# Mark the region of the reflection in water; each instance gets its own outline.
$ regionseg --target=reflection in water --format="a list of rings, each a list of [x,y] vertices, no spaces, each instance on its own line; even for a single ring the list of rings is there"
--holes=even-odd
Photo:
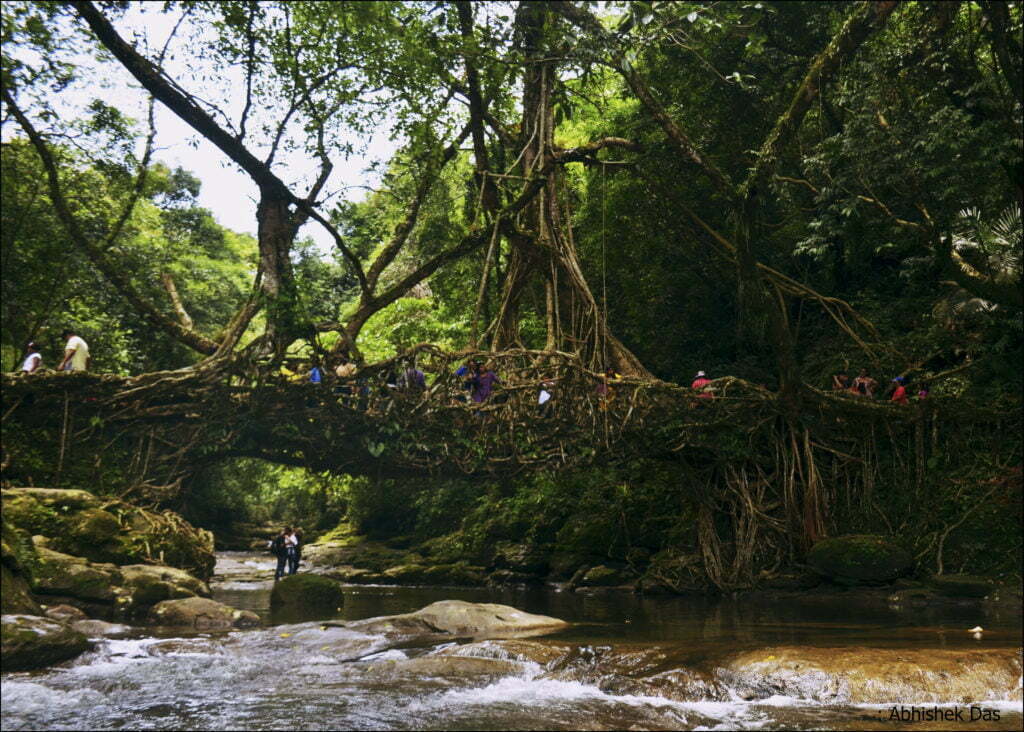
[[[502,642],[426,645],[319,624],[320,618],[273,616],[269,610],[269,560],[257,555],[230,555],[218,566],[227,581],[216,584],[215,599],[261,614],[268,626],[254,631],[155,638],[142,628],[134,638],[102,641],[94,652],[46,671],[4,675],[2,729],[61,728],[352,729],[901,729],[888,719],[893,699],[879,698],[879,705],[827,705],[795,692],[785,697],[766,692],[744,702],[716,668],[736,652],[770,646],[900,648],[909,654],[951,646],[966,649],[1018,648],[1021,636],[1019,619],[984,614],[977,605],[906,612],[855,602],[856,596],[833,602],[640,597],[615,593],[585,595],[547,590],[349,587],[340,617],[351,620],[413,611],[441,598],[503,603],[577,623],[564,632],[516,645]],[[1000,723],[970,723],[970,729],[1020,729],[1020,690],[1007,689],[984,707],[1001,713]],[[960,729],[963,723],[910,724],[905,729]],[[973,640],[963,629],[982,624],[987,630],[982,641]]]

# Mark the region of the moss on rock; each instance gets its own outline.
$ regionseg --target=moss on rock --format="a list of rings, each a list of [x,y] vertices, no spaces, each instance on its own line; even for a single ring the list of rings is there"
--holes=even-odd
[[[36,563],[34,548],[29,537],[16,529],[4,519],[0,536],[0,551],[2,555],[0,562],[0,607],[3,613],[28,614],[38,614],[42,611],[30,592],[31,572]]]
[[[866,534],[828,538],[821,540],[812,547],[807,557],[807,564],[818,573],[837,582],[846,584],[869,583],[884,583],[895,579],[910,569],[913,563],[911,556],[905,549],[881,536]]]
[[[940,575],[930,578],[929,583],[938,593],[947,597],[964,598],[984,598],[996,589],[995,581],[987,577],[962,574],[953,574],[949,575]]]
[[[343,586],[337,581],[324,576],[309,574],[296,574],[284,578],[275,584],[270,597],[271,609],[286,608],[332,612],[341,607],[344,601]]]

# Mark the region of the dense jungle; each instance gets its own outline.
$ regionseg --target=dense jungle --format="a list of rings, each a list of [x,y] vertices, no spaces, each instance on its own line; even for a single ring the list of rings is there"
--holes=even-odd
[[[103,2],[11,2],[2,8],[2,456],[4,671],[22,671],[82,653],[94,631],[67,622],[174,625],[168,603],[220,600],[213,628],[263,624],[288,598],[236,594],[281,526],[302,526],[302,596],[332,610],[343,588],[418,587],[405,604],[371,604],[353,621],[429,599],[506,600],[518,591],[695,603],[849,597],[939,614],[987,607],[997,628],[1019,625],[1021,585],[1024,125],[1024,6],[1019,2]],[[599,709],[588,695],[567,717],[420,716],[426,727],[641,728],[692,725],[693,721]],[[632,698],[666,693],[649,678],[612,688],[630,662],[569,654],[556,660],[524,643],[515,653],[571,681]],[[4,728],[77,724],[29,705],[35,681],[6,682]],[[749,668],[734,658],[712,681],[690,679],[676,699],[734,699]],[[236,176],[236,191],[174,161],[173,148],[188,147]],[[52,625],[62,650],[41,650],[7,628],[10,615]],[[165,725],[285,725],[263,705],[264,720],[169,713]],[[416,727],[403,717],[336,717],[326,725]],[[585,609],[531,598],[508,603],[592,620]],[[921,701],[975,700],[973,693],[931,689]],[[695,723],[747,724],[762,717],[708,715]],[[1020,651],[990,663],[1019,678]],[[615,623],[631,602],[597,600]],[[769,714],[773,727],[820,723]],[[111,724],[141,724],[109,711]],[[650,619],[651,639],[670,632]],[[329,618],[299,610],[293,621]]]

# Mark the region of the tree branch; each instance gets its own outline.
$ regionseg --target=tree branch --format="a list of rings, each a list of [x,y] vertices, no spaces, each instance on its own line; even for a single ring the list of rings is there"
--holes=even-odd
[[[108,260],[104,251],[82,231],[64,196],[60,182],[57,167],[48,146],[17,104],[7,87],[2,87],[2,98],[28,136],[38,155],[46,172],[50,198],[58,217],[72,242],[81,247],[93,263],[135,309],[155,327],[165,332],[178,341],[201,353],[212,354],[217,350],[217,343],[190,329],[184,327],[159,311],[154,304],[142,295],[116,265]]]

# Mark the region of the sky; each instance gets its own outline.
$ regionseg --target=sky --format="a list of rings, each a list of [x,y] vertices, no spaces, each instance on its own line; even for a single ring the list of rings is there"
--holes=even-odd
[[[220,224],[233,230],[256,235],[257,188],[252,181],[219,150],[159,102],[154,113],[157,132],[153,161],[189,170],[202,181],[198,204],[210,210]],[[81,63],[79,80],[49,101],[70,119],[82,116],[82,108],[94,98],[102,99],[138,121],[143,137],[148,97],[130,74],[113,61],[95,67],[93,60],[83,55],[75,59]],[[362,200],[373,186],[379,184],[379,175],[366,170],[372,161],[386,161],[398,149],[398,143],[389,139],[389,127],[382,124],[370,138],[350,140],[357,151],[346,159],[333,158],[334,170],[323,192],[332,194],[331,203],[339,199]],[[244,101],[244,80],[240,70],[220,69],[211,77],[198,82],[191,78],[192,67],[201,68],[191,57],[169,55],[164,66],[169,75],[196,97],[217,101],[236,122]],[[162,13],[163,3],[132,3],[123,18],[116,20],[115,26],[121,35],[149,58],[155,60],[180,15],[179,11]],[[301,152],[290,153],[282,147],[274,164],[274,172],[299,195],[304,195],[317,172],[316,160]],[[300,230],[299,237],[310,236],[324,252],[334,248],[333,239],[318,223],[311,221]],[[4,137],[21,132],[12,124],[5,125]],[[184,23],[175,40],[179,41],[187,29]],[[273,118],[275,110],[255,110]],[[249,148],[258,157],[262,157],[260,150]]]

